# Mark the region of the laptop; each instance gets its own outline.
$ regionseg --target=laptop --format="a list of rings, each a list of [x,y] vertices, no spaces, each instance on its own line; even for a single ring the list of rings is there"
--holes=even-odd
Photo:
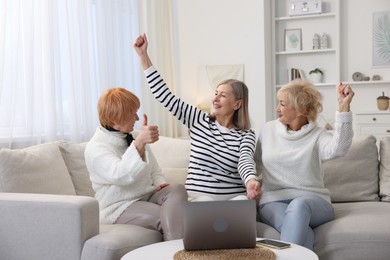
[[[185,250],[197,250],[220,249],[254,248],[256,245],[256,204],[255,200],[231,200],[229,201],[220,201],[186,202],[184,206],[184,235],[183,242]]]

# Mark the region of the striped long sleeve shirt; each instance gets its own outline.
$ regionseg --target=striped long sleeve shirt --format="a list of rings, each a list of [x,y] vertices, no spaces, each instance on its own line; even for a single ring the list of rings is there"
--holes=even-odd
[[[205,195],[210,196],[217,200],[228,199],[240,195],[246,195],[245,183],[252,178],[257,178],[256,174],[254,158],[254,153],[256,141],[256,136],[253,130],[244,130],[229,129],[222,126],[210,118],[208,114],[195,107],[184,102],[174,95],[169,89],[157,70],[152,66],[144,71],[151,90],[155,98],[189,129],[191,141],[191,148],[187,179],[185,186],[190,196],[195,197]]]

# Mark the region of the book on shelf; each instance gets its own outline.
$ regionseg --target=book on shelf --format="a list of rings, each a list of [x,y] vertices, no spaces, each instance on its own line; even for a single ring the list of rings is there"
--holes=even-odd
[[[298,78],[304,80],[305,80],[305,76],[303,70],[302,70],[298,68],[292,68],[288,69],[288,82],[289,82],[293,80]]]

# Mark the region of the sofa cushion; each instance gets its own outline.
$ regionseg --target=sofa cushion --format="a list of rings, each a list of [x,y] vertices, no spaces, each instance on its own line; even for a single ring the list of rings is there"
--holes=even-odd
[[[76,195],[73,184],[62,156],[57,144],[53,143],[47,143],[29,147],[24,149],[16,149],[0,148],[0,192],[30,193],[51,194]]]
[[[115,224],[111,225],[100,225],[100,234],[91,238],[85,242],[81,258],[81,260],[89,260],[91,259],[96,260],[119,259],[127,253],[137,248],[162,241],[162,234],[157,231],[134,225],[120,224]]]
[[[188,168],[190,153],[190,140],[188,139],[173,138],[169,137],[160,136],[158,141],[150,145],[152,151],[155,157],[161,168]]]
[[[325,162],[324,165],[324,179],[325,185],[330,191],[331,198],[332,202],[372,201],[379,200],[379,184],[378,153],[375,136],[367,136],[366,137],[354,138],[351,146],[348,152],[345,156]]]
[[[164,175],[167,182],[171,184],[182,184],[184,185],[186,180],[188,168],[162,168],[162,172]]]
[[[265,224],[258,221],[256,223],[256,227],[257,237],[265,238],[269,238],[279,240],[280,238],[280,233],[274,228],[266,224]]]
[[[390,136],[389,136],[382,138],[380,141],[380,168],[379,175],[380,183],[379,181],[380,186],[379,188],[380,192],[379,194],[381,198],[382,201],[390,201]]]
[[[77,195],[88,196],[93,197],[95,196],[95,192],[92,187],[92,184],[89,177],[89,173],[85,163],[84,153],[87,142],[81,143],[74,143],[66,141],[57,141],[64,160],[72,180]]]
[[[340,259],[345,260],[368,259],[389,259],[390,252],[389,239],[390,222],[388,217],[390,214],[390,203],[376,201],[376,202],[371,201],[369,202],[339,203],[334,203],[335,216],[334,220],[321,225],[314,229],[315,235],[314,251],[319,257],[319,259]]]

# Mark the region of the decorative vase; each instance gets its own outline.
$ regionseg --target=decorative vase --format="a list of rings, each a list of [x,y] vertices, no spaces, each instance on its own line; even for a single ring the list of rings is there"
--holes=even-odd
[[[328,47],[328,37],[324,32],[321,38],[321,49],[327,49]]]
[[[387,110],[389,107],[389,97],[385,96],[384,93],[385,92],[382,92],[382,96],[379,96],[377,99],[377,106],[379,110]]]
[[[309,77],[312,83],[321,83],[322,81],[322,74],[320,73],[313,73],[309,74]]]
[[[314,34],[312,41],[313,46],[312,47],[313,50],[321,48],[320,47],[320,36],[318,34]]]

